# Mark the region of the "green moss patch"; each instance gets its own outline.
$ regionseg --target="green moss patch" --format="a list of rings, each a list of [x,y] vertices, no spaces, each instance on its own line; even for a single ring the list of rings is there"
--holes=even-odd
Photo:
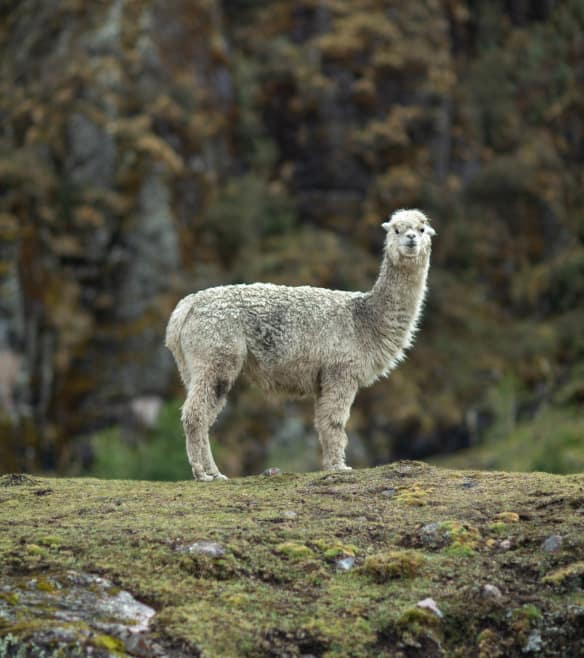
[[[553,571],[542,578],[542,583],[549,584],[565,589],[584,588],[584,561],[578,561],[562,567]]]
[[[290,541],[279,544],[275,547],[275,551],[279,554],[284,556],[292,560],[303,560],[310,557],[314,554],[311,548],[303,544],[296,542]]]
[[[429,497],[433,490],[433,487],[422,487],[419,483],[415,483],[410,486],[402,489],[395,495],[394,499],[396,502],[411,506],[420,507],[427,505],[429,500]]]
[[[428,629],[438,628],[440,625],[440,620],[438,616],[428,611],[418,607],[410,607],[403,612],[399,618],[397,624],[401,627],[417,634],[423,633]]]
[[[358,552],[358,548],[352,544],[345,544],[338,540],[317,539],[314,542],[315,547],[320,551],[327,560],[341,559],[347,557],[354,557]]]
[[[105,649],[109,652],[118,653],[123,653],[125,656],[125,650],[124,643],[120,639],[113,637],[109,635],[102,634],[100,635],[94,635],[91,639],[91,643],[96,647]]]
[[[362,568],[362,572],[372,577],[375,582],[382,583],[392,579],[405,578],[413,578],[419,574],[426,560],[425,556],[421,553],[411,550],[403,550],[399,551],[391,551],[368,556]]]
[[[473,525],[456,521],[447,521],[440,524],[439,529],[446,537],[448,541],[446,552],[452,556],[467,557],[473,556],[481,538],[480,531]]]

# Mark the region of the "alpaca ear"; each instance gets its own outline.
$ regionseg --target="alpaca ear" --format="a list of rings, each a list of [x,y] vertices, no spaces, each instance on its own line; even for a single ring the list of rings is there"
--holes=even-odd
[[[426,232],[432,237],[436,235],[436,231],[431,226],[427,225],[425,227]]]
[[[387,221],[381,224],[382,228],[386,229],[385,230],[385,231],[389,231],[391,226],[391,221]]]

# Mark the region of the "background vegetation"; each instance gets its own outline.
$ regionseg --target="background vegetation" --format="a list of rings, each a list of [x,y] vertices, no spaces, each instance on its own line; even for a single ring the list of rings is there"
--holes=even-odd
[[[494,1],[444,0],[405,3],[394,0],[200,0],[108,0],[101,2],[22,0],[1,5],[0,20],[0,470],[52,471],[160,479],[188,478],[178,411],[182,392],[161,338],[172,307],[185,292],[213,285],[257,280],[366,290],[376,277],[383,235],[378,224],[397,207],[420,206],[432,217],[438,230],[423,328],[410,358],[390,379],[359,394],[349,427],[354,466],[447,452],[460,465],[569,472],[583,469],[584,338],[584,6],[581,0]],[[271,401],[241,385],[215,428],[219,461],[228,474],[256,472],[272,462],[283,468],[310,469],[319,462],[309,403]]]

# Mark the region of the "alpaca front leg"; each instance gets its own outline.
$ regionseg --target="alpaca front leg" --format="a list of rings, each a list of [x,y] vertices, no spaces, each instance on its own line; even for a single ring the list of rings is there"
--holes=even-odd
[[[349,418],[351,406],[354,400],[357,390],[356,384],[351,381],[344,381],[335,377],[321,380],[321,391],[316,401],[315,424],[318,433],[323,455],[322,460],[324,470],[352,470],[345,463],[345,451],[348,440],[345,431],[345,426]]]
[[[213,479],[227,480],[229,478],[220,472],[214,460],[210,444],[208,437],[206,441],[202,451],[202,459],[205,472],[208,475]]]
[[[189,461],[194,479],[201,481],[210,481],[214,479],[212,476],[207,474],[204,464],[203,455],[203,446],[201,426],[187,420],[183,422],[185,432],[187,456]]]

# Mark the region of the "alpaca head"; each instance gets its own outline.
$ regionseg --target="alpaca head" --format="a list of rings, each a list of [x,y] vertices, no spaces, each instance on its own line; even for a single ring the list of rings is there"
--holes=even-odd
[[[428,218],[419,210],[398,210],[391,216],[390,220],[382,224],[383,228],[387,231],[386,248],[388,254],[394,264],[412,265],[421,261],[425,261],[431,251],[431,237],[436,234],[435,230],[430,226]]]

